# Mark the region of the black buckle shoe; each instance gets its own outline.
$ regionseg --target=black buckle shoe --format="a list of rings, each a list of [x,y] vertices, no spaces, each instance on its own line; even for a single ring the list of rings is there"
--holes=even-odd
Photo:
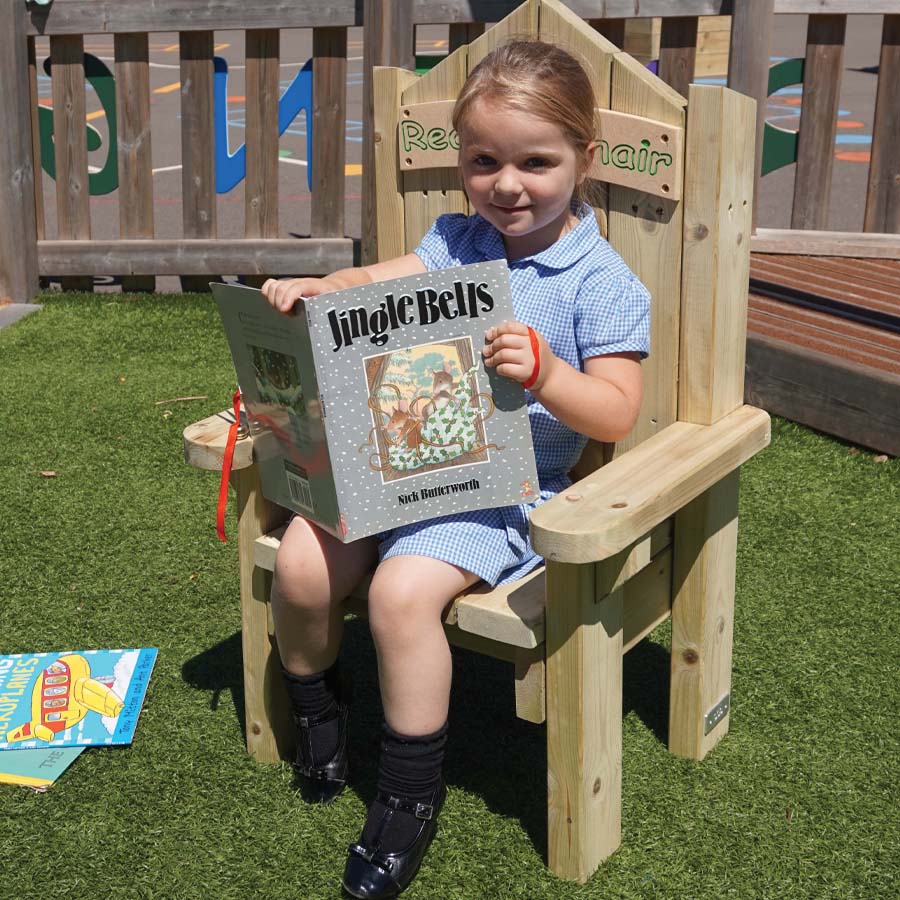
[[[348,765],[347,741],[349,724],[349,702],[351,690],[348,680],[340,684],[337,715],[326,717],[304,717],[293,714],[294,721],[297,728],[297,745],[295,759],[292,764],[296,781],[306,802],[326,804],[332,802],[341,792],[347,783]],[[329,761],[321,765],[313,765],[312,731],[317,727],[338,719],[338,744],[333,756]]]
[[[395,897],[411,883],[417,872],[436,831],[438,817],[446,796],[446,789],[443,782],[433,795],[430,803],[418,803],[380,794],[375,798],[386,807],[379,828],[369,845],[360,842],[350,845],[342,883],[345,891],[353,897],[370,900]],[[407,847],[401,851],[387,852],[380,849],[380,837],[397,811],[415,816],[420,822],[418,833]]]

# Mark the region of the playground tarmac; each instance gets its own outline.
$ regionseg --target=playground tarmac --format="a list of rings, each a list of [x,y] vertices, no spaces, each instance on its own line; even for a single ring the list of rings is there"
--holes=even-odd
[[[848,22],[828,229],[861,231],[863,216],[882,23],[881,16],[850,16]],[[182,237],[180,109],[178,35],[157,33],[150,36],[150,75],[155,234],[158,239]],[[307,134],[305,117],[301,112],[280,138],[280,237],[309,235],[310,195],[307,186]],[[362,120],[362,28],[348,31],[346,166],[345,171],[346,234],[360,237],[360,213]],[[215,53],[227,61],[226,104],[230,155],[243,143],[246,117],[244,101],[244,39],[240,32],[215,32]],[[789,227],[793,188],[793,165],[762,178],[757,224],[766,227]],[[285,90],[311,55],[312,38],[310,30],[284,30],[281,37],[281,89]],[[772,60],[805,55],[806,16],[777,16]],[[244,197],[242,182],[217,199],[217,226],[219,237],[241,237],[244,230]],[[102,239],[118,238],[118,191],[104,195],[91,197],[92,238]],[[769,99],[768,116],[772,124],[792,131],[798,127],[802,90],[799,86],[785,89]],[[106,114],[92,86],[86,87],[88,123],[100,133],[102,145],[88,156],[93,171],[103,167],[109,151]],[[417,53],[446,53],[448,29],[434,26],[417,29]],[[43,173],[45,234],[49,240],[57,237],[54,181]],[[40,67],[49,50],[49,41],[38,37],[36,46],[39,69],[39,103],[52,106],[52,82]],[[96,35],[85,37],[85,50],[113,68],[112,37]],[[176,291],[181,289],[177,278],[158,278],[157,290]]]

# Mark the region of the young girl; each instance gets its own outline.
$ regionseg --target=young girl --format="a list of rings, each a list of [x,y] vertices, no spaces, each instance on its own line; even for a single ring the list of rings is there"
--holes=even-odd
[[[342,600],[377,561],[368,597],[369,621],[376,648],[384,717],[377,792],[358,842],[350,846],[342,885],[353,897],[390,898],[411,883],[433,834],[446,792],[441,774],[451,680],[451,656],[441,623],[442,612],[457,594],[482,579],[494,585],[518,578],[541,563],[528,542],[528,513],[569,484],[567,475],[588,440],[615,441],[629,434],[643,398],[640,359],[648,353],[649,295],[599,233],[592,209],[579,198],[593,159],[596,133],[592,87],[579,63],[566,52],[538,41],[516,41],[497,48],[472,71],[454,107],[453,124],[460,137],[459,168],[474,214],[440,216],[415,251],[400,258],[315,279],[268,280],[261,289],[273,307],[288,313],[298,298],[430,270],[502,258],[507,260],[516,319],[486,332],[483,361],[500,374],[528,385],[528,408],[542,493],[536,504],[484,510],[439,518],[343,545],[300,516],[291,521],[277,555],[271,600],[277,640],[298,732],[297,773],[308,800],[328,803],[346,782],[348,697],[337,672],[343,625]]]

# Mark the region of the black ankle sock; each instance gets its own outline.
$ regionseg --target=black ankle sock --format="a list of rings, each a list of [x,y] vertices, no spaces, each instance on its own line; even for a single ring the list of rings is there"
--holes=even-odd
[[[295,721],[300,717],[307,718],[318,718],[325,717],[330,720],[309,729],[313,756],[312,760],[305,762],[314,766],[324,765],[333,757],[338,745],[340,720],[338,705],[338,664],[336,663],[325,671],[305,676],[298,676],[283,670],[283,675]]]
[[[442,767],[448,731],[447,724],[433,734],[421,736],[405,736],[394,732],[385,722],[383,730],[377,792],[407,801],[427,803],[432,799],[441,782]],[[405,849],[419,832],[422,822],[411,813],[396,810],[390,815],[387,827],[381,829],[381,824],[386,812],[386,806],[376,798],[369,810],[362,837],[364,843],[369,844],[377,838],[379,847],[386,852],[395,852]]]

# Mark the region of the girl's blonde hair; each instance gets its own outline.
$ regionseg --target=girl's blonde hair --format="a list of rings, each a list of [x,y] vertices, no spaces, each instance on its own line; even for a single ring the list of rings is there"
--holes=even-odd
[[[502,104],[505,108],[533,115],[560,128],[581,160],[585,160],[588,146],[596,139],[595,101],[592,85],[581,64],[568,52],[555,45],[537,40],[514,40],[493,49],[470,73],[457,99],[452,116],[453,129],[460,134],[476,102],[483,101]]]

